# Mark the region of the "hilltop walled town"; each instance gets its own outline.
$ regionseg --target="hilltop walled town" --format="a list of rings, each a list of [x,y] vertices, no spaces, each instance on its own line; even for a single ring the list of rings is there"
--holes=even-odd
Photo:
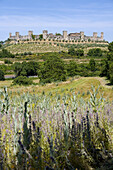
[[[47,30],[43,30],[43,33],[39,35],[35,35],[34,36],[33,31],[28,31],[28,35],[23,35],[23,36],[18,33],[20,32],[15,32],[15,35],[12,35],[12,33],[9,33],[9,39],[14,42],[25,41],[37,40],[41,39],[49,41],[51,40],[56,41],[54,40],[67,41],[76,41],[76,42],[80,41],[84,42],[83,41],[87,42],[90,41],[88,42],[93,41],[97,41],[99,42],[104,41],[104,34],[102,31],[101,34],[102,35],[98,36],[97,32],[93,32],[93,35],[91,36],[86,36],[82,30],[80,33],[69,33],[69,35],[67,31],[63,31],[63,32],[62,36],[60,33],[52,34],[54,33],[48,33],[48,31]]]

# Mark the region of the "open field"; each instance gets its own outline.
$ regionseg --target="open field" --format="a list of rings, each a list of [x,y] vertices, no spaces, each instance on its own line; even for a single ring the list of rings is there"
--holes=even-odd
[[[0,89],[5,85],[8,87],[8,91],[1,89],[0,92],[0,132],[0,161],[2,169],[26,169],[30,170],[39,169],[50,169],[73,170],[77,169],[90,170],[103,170],[112,169],[113,165],[113,103],[103,100],[108,98],[113,101],[112,91],[113,93],[113,87],[106,84],[110,82],[106,82],[105,78],[95,77],[75,77],[75,79],[69,79],[65,82],[53,83],[44,86],[38,85],[26,86],[11,86],[12,80],[5,81],[0,83]],[[101,87],[97,95],[96,91],[99,85]],[[39,79],[35,79],[34,82],[38,83]],[[92,84],[95,88],[90,89]],[[105,93],[101,98],[103,92]]]
[[[72,78],[66,81],[66,82],[46,84],[45,86],[38,85],[39,82],[39,80],[37,79],[33,80],[37,85],[33,85],[25,87],[26,86],[21,86],[15,85],[17,86],[12,86],[12,80],[8,80],[2,81],[0,83],[0,88],[4,88],[2,87],[6,86],[8,87],[8,91],[14,93],[12,94],[16,95],[29,92],[30,93],[40,94],[44,92],[44,93],[49,94],[50,92],[54,95],[55,95],[57,91],[57,93],[63,95],[65,92],[66,94],[70,93],[71,90],[74,90],[76,94],[79,93],[79,96],[83,97],[87,99],[89,97],[89,93],[88,93],[91,88],[91,85],[95,86],[97,88],[99,85],[100,87],[100,92],[102,92],[104,97],[107,99],[109,99],[111,102],[113,99],[113,94],[112,96],[113,90],[113,86],[109,85],[109,81],[105,78],[97,77],[75,77],[75,79],[72,79]]]

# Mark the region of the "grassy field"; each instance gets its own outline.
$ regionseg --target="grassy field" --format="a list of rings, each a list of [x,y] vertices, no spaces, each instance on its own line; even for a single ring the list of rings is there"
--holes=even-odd
[[[77,77],[66,80],[66,82],[53,83],[43,86],[39,85],[39,80],[34,78],[34,82],[38,85],[24,86],[12,86],[12,80],[8,80],[0,83],[0,125],[1,123],[0,132],[0,163],[1,169],[26,169],[30,170],[39,169],[52,169],[73,170],[77,169],[86,170],[103,170],[112,169],[113,165],[113,102],[109,102],[107,98],[113,101],[112,91],[113,93],[113,86],[108,85],[109,82],[104,78],[96,77]],[[100,86],[99,92],[96,94],[98,86]],[[8,92],[6,88],[3,90],[4,85],[8,87]],[[95,88],[90,89],[92,84]],[[102,98],[102,93],[104,93]],[[83,99],[88,99],[87,101]]]
[[[17,44],[15,45],[11,45],[5,48],[7,49],[7,50],[14,54],[19,53],[29,52],[29,51],[33,53],[37,53],[50,52],[66,51],[67,51],[67,48],[66,48],[59,46],[48,44]]]
[[[74,79],[70,79],[65,82],[53,83],[42,86],[38,84],[39,82],[39,80],[38,79],[32,80],[38,85],[33,85],[25,87],[26,86],[21,86],[15,85],[17,86],[12,86],[12,80],[8,80],[2,81],[0,83],[0,88],[2,88],[5,86],[9,87],[8,88],[8,91],[15,95],[16,95],[29,92],[30,93],[40,94],[44,92],[45,94],[49,94],[51,92],[54,96],[56,93],[62,95],[65,93],[66,94],[70,94],[71,91],[74,90],[76,94],[78,93],[80,97],[89,98],[89,92],[91,89],[91,85],[95,86],[97,88],[99,85],[100,87],[100,92],[104,94],[103,95],[105,99],[109,99],[111,102],[113,99],[113,94],[112,96],[113,90],[113,86],[110,86],[108,81],[104,78],[98,77],[75,77]]]
[[[59,45],[58,47],[57,44],[52,44],[54,45],[50,44],[36,44],[30,43],[32,44],[17,44],[11,45],[6,47],[7,50],[14,54],[19,53],[30,52],[35,53],[39,53],[52,52],[56,52],[63,51],[67,52],[68,50],[68,46],[63,47]],[[108,50],[107,44],[105,47],[101,47],[99,44],[95,44],[95,45],[91,47],[87,47],[87,44],[84,48],[84,53],[87,54],[87,52],[90,50],[88,49],[95,48],[101,48],[103,50]],[[80,46],[79,48],[81,48]],[[73,44],[72,45],[73,47]]]

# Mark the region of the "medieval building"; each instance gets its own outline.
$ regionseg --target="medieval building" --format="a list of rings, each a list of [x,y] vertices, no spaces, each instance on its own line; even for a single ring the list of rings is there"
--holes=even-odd
[[[47,40],[45,39],[60,40],[73,40],[88,41],[102,41],[104,40],[103,35],[104,37],[104,33],[102,32],[101,31],[101,36],[99,36],[98,37],[97,32],[93,32],[93,35],[91,36],[86,36],[82,30],[80,33],[69,33],[68,35],[67,31],[63,31],[63,32],[62,36],[61,34],[56,34],[50,33],[49,34],[47,30],[43,30],[43,31],[42,35],[43,39]],[[40,39],[40,35],[35,35],[34,36],[33,31],[28,31],[28,35],[23,35],[23,36],[18,33],[20,32],[15,32],[15,34],[13,37],[11,32],[10,34],[9,32],[9,39],[12,40],[18,41],[21,40],[29,40],[36,39],[34,40]]]

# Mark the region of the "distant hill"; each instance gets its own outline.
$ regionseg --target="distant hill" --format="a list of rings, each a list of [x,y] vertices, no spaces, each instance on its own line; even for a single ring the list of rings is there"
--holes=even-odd
[[[62,43],[56,42],[52,43],[50,42],[48,43],[42,42],[39,44],[40,43],[27,42],[29,43],[17,44],[6,44],[5,47],[7,50],[14,54],[19,53],[29,52],[36,53],[54,52],[64,51],[65,51],[65,52],[69,50],[67,49],[73,46],[75,48],[80,48],[84,49],[84,52],[87,53],[90,48],[101,48],[103,50],[108,50],[108,44],[106,43],[82,43],[84,44],[80,43],[76,44]]]

